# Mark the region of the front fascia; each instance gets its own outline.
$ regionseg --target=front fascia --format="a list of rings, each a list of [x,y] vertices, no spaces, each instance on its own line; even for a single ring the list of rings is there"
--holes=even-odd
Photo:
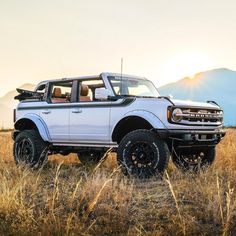
[[[153,127],[154,128],[158,129],[171,130],[212,130],[222,128],[222,125],[216,126],[208,126],[198,125],[200,126],[186,125],[172,124],[168,122],[167,115],[167,111],[168,107],[172,105],[169,101],[163,98],[139,98],[137,97],[133,103],[127,107],[118,110],[116,109],[112,109],[111,112],[111,133],[115,126],[119,121],[127,116],[136,115],[141,117],[147,120]]]

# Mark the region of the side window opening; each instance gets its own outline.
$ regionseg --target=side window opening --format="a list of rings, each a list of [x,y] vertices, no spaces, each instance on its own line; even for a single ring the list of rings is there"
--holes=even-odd
[[[50,87],[50,92],[49,101],[52,103],[67,103],[71,102],[72,84],[72,82],[55,82],[57,83],[52,83]]]
[[[43,84],[41,85],[37,88],[35,92],[36,92],[41,95],[42,99],[42,100],[46,100],[46,90],[47,84]]]
[[[95,98],[95,92],[96,88],[105,88],[105,86],[102,79],[91,79],[93,80],[89,80],[81,81],[78,90],[79,90],[78,93],[79,94],[78,99],[80,102],[85,102],[100,101]]]
[[[39,93],[44,94],[45,93],[46,85],[47,84],[43,84],[37,88],[36,92]]]

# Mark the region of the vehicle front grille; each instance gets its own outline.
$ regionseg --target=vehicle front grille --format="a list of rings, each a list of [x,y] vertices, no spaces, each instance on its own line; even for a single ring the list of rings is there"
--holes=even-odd
[[[189,125],[197,125],[210,126],[214,125],[217,126],[222,125],[223,121],[223,111],[219,109],[213,109],[207,108],[209,109],[195,108],[179,108],[181,109],[183,114],[180,116],[182,117],[181,121],[177,122],[180,124]]]

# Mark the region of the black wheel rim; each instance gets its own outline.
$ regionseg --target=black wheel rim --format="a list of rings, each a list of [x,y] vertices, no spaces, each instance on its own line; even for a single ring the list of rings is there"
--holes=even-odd
[[[150,143],[142,141],[139,141],[132,144],[126,156],[125,161],[126,168],[128,169],[130,173],[135,174],[136,174],[141,177],[146,177],[152,175],[156,170],[156,168],[159,162],[159,153],[157,148],[155,147]]]
[[[23,138],[25,139],[20,140],[17,145],[16,148],[16,157],[18,162],[21,163],[25,163],[27,164],[32,162],[33,156],[33,145],[31,141],[27,138]]]
[[[205,153],[201,152],[200,153],[188,155],[181,155],[182,159],[186,164],[195,166],[201,164],[203,160],[205,155],[203,154]]]
[[[175,157],[174,161],[176,164],[176,165],[185,170],[193,171],[197,171],[201,169],[205,164],[206,166],[206,160],[205,153],[203,152],[198,152],[200,153],[188,154],[180,154]]]

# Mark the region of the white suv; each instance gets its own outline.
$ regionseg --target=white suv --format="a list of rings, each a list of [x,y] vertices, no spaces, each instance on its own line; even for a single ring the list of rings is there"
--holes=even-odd
[[[33,168],[40,167],[47,158],[48,154],[59,153],[65,155],[72,153],[77,153],[81,163],[97,163],[110,147],[117,152],[118,161],[121,165],[124,172],[141,178],[161,174],[167,165],[170,155],[177,167],[187,170],[196,170],[213,162],[215,155],[215,147],[226,133],[222,130],[223,120],[223,111],[214,101],[203,103],[175,100],[168,97],[160,96],[152,82],[142,77],[109,73],[103,73],[97,76],[93,76],[44,81],[38,84],[33,92],[18,89],[19,94],[16,98],[21,101],[15,111],[15,130],[13,134],[14,144],[14,157],[17,164],[23,163]]]

